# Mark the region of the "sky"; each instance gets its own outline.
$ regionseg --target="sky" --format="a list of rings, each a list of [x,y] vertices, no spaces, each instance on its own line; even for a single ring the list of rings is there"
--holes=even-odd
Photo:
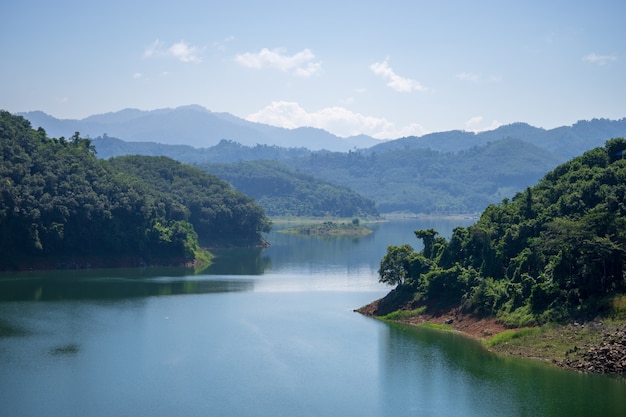
[[[383,140],[450,130],[482,131],[518,121],[548,129],[594,118],[620,119],[626,117],[626,1],[549,0],[500,1],[424,0],[243,1],[235,0],[120,1],[4,0],[0,14],[0,108],[13,113],[40,110],[58,118],[74,119],[131,108],[150,110],[196,104],[215,112],[227,112],[247,120],[291,128],[306,126],[322,128],[343,137],[364,134]]]

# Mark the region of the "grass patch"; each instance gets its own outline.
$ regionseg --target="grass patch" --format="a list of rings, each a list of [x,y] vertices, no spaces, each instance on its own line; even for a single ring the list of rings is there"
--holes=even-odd
[[[510,342],[511,340],[525,337],[530,335],[535,334],[541,331],[541,329],[536,327],[529,327],[531,328],[526,328],[511,330],[507,330],[497,334],[494,336],[485,340],[484,343],[487,347],[491,347]]]
[[[302,226],[281,230],[278,232],[310,237],[333,237],[340,236],[357,237],[364,236],[372,232],[372,230],[360,224],[357,218],[353,223],[339,223],[328,221],[322,223]]]
[[[416,309],[410,310],[400,310],[394,311],[384,316],[380,316],[380,319],[384,320],[397,321],[414,317],[420,316],[426,311],[426,307],[423,306]]]

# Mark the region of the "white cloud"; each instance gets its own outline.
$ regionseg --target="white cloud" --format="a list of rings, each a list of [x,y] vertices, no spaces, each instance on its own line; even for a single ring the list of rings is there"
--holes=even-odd
[[[132,79],[141,79],[143,75],[141,74],[143,73],[137,72],[135,73],[134,73],[132,77],[134,78]]]
[[[388,86],[396,91],[401,92],[424,91],[427,89],[422,86],[420,82],[407,78],[402,77],[396,74],[392,68],[388,64],[387,60],[372,64],[370,68],[372,72],[386,80]]]
[[[147,47],[143,54],[143,58],[164,57],[174,58],[182,62],[200,63],[201,61],[200,56],[202,52],[200,48],[190,45],[183,41],[175,43],[168,47],[164,43],[157,39],[157,40]]]
[[[167,54],[183,62],[193,62],[197,63],[201,61],[198,48],[186,44],[186,43],[182,41],[172,45],[171,47],[167,49]]]
[[[340,137],[345,137],[363,134],[380,139],[393,139],[401,137],[414,135],[419,136],[427,133],[419,124],[413,124],[398,128],[395,124],[383,118],[368,116],[353,112],[343,107],[329,107],[313,112],[307,111],[295,102],[276,101],[257,112],[248,116],[247,120],[291,129],[299,127],[314,127],[326,130]]]
[[[316,57],[311,50],[305,49],[292,55],[286,55],[282,49],[269,50],[267,47],[256,53],[249,53],[240,54],[235,57],[236,62],[246,67],[256,69],[269,68],[276,69],[283,72],[290,73],[295,76],[306,78],[318,72],[321,68],[321,62],[315,61]]]
[[[481,79],[481,78],[480,74],[465,72],[463,72],[456,75],[456,78],[464,81],[477,82]]]
[[[489,125],[485,125],[483,116],[476,116],[471,118],[465,122],[465,130],[476,133],[493,130],[501,126],[502,124],[496,120],[493,120]]]
[[[583,57],[583,60],[590,63],[600,65],[605,65],[610,62],[616,61],[617,60],[617,56],[613,55],[598,55],[594,53],[592,53]]]

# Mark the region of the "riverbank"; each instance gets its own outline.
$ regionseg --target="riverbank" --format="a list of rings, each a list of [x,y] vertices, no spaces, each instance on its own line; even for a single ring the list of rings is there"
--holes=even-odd
[[[457,331],[479,341],[489,350],[496,353],[543,361],[565,369],[582,372],[607,374],[626,375],[626,320],[596,320],[584,323],[573,323],[565,325],[549,324],[540,327],[508,328],[492,317],[481,317],[461,312],[455,308],[427,314],[426,309],[406,310],[382,316],[375,315],[380,299],[356,310],[361,314],[386,321],[391,321],[440,329],[444,331]]]

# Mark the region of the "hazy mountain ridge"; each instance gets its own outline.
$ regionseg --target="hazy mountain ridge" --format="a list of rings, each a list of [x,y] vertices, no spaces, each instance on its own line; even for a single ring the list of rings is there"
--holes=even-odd
[[[187,145],[170,145],[153,142],[127,142],[121,139],[106,136],[94,138],[92,142],[97,150],[98,157],[105,159],[117,156],[128,155],[167,156],[180,161],[193,164],[204,163],[224,163],[263,159],[270,160],[281,160],[302,157],[310,154],[314,151],[304,148],[286,148],[273,145],[255,145],[254,147],[243,145],[237,142],[224,139],[217,144],[208,148],[197,148]]]
[[[405,137],[379,144],[369,148],[366,152],[380,152],[395,149],[414,149],[419,148],[430,149],[445,152],[456,152],[476,146],[480,146],[506,138],[520,139],[540,147],[560,157],[562,162],[597,146],[603,146],[605,141],[614,137],[626,137],[626,117],[619,120],[597,119],[579,121],[571,126],[563,126],[548,130],[519,122],[501,126],[493,130],[476,133],[457,130],[427,134],[419,137]]]
[[[365,135],[348,138],[342,138],[321,129],[308,127],[289,129],[251,122],[227,113],[215,113],[197,105],[192,105],[168,109],[145,111],[134,109],[126,109],[116,112],[90,116],[83,119],[57,119],[40,111],[17,113],[29,120],[34,128],[43,127],[50,137],[68,137],[78,130],[83,136],[96,137],[107,135],[133,142],[153,142],[174,145],[187,145],[199,148],[206,148],[217,144],[224,139],[235,141],[248,146],[262,144],[286,147],[301,147],[306,145],[311,150],[345,151],[356,148],[365,148],[381,142]]]
[[[185,106],[147,111],[135,109],[125,109],[115,112],[90,116],[80,120],[55,118],[41,111],[18,113],[31,122],[34,128],[43,127],[50,137],[68,137],[78,130],[82,135],[94,138],[106,135],[130,142],[149,142],[172,145],[185,145],[197,148],[209,148],[218,144],[224,139],[252,147],[263,145],[291,148],[307,148],[314,151],[323,150],[343,152],[358,149],[364,152],[381,152],[397,149],[425,148],[443,152],[455,152],[507,138],[516,138],[531,143],[559,156],[564,161],[587,150],[603,145],[607,139],[626,136],[626,117],[618,120],[603,119],[581,120],[570,126],[563,126],[551,129],[544,129],[520,122],[501,126],[493,130],[476,133],[459,130],[432,133],[417,137],[413,136],[383,141],[364,135],[342,138],[322,129],[307,127],[289,129],[248,121],[228,113],[213,112],[198,105]]]
[[[222,127],[235,126],[227,138],[223,138],[212,146],[194,147],[192,143],[172,145],[150,142],[121,140],[110,136],[96,137],[93,141],[100,158],[131,154],[168,156],[180,161],[199,165],[206,163],[229,163],[262,159],[278,161],[295,169],[352,189],[375,201],[379,211],[410,211],[416,213],[480,212],[488,205],[511,197],[534,183],[552,168],[576,155],[597,147],[614,137],[626,137],[626,118],[618,120],[596,119],[548,130],[523,123],[515,123],[479,133],[456,130],[380,142],[370,148],[333,151],[316,149],[311,144],[321,145],[320,137],[333,138],[345,145],[345,140],[316,128],[285,129],[249,122],[226,113],[213,113],[199,106],[188,106],[183,108],[157,110],[150,112],[128,109],[113,114],[92,116],[86,119],[102,127],[104,119],[112,122],[108,127],[118,122],[123,126],[150,122],[169,123],[168,131],[178,135],[176,140],[181,142],[191,135],[194,126],[206,133],[213,125],[206,120],[220,121]],[[55,136],[49,129],[65,126],[63,122],[39,112],[34,112],[41,124],[50,136]],[[235,138],[240,134],[250,134],[244,142]],[[289,142],[288,147],[276,144]]]

